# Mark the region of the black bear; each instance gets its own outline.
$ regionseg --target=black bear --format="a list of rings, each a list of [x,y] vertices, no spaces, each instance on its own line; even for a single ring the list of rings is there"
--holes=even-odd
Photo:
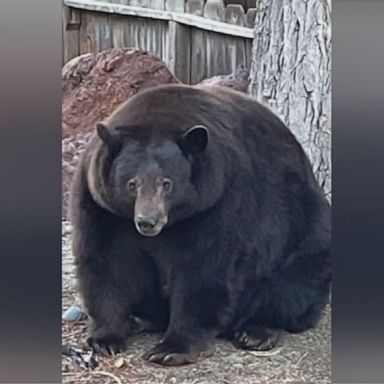
[[[315,178],[309,161],[298,142],[278,117],[250,97],[225,88],[178,85],[165,85],[144,90],[126,101],[107,119],[98,125],[79,165],[72,192],[73,251],[76,260],[79,289],[90,319],[88,342],[93,349],[110,355],[125,349],[128,336],[141,331],[165,331],[163,339],[143,356],[146,360],[164,365],[180,365],[194,362],[216,336],[227,338],[240,348],[266,350],[275,347],[283,331],[300,332],[315,326],[328,299],[330,287],[330,206]]]

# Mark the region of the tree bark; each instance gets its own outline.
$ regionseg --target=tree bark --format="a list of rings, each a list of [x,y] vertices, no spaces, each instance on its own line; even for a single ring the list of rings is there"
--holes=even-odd
[[[313,166],[314,172],[327,197],[331,199],[331,22],[330,18],[331,8],[331,0],[257,0],[256,8],[255,31],[252,53],[249,93],[271,109],[285,122],[305,149]]]

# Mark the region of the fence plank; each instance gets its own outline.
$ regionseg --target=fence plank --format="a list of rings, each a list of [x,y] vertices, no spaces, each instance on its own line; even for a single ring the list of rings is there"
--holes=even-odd
[[[168,65],[170,69],[177,78],[181,81],[185,83],[190,83],[190,74],[191,52],[190,47],[191,41],[191,37],[190,28],[177,23],[171,20],[168,25],[168,37],[169,41],[168,50]]]
[[[168,36],[169,32],[169,28],[168,23],[165,30],[163,34],[162,32],[161,39],[162,49],[161,54],[161,58],[163,62],[168,63],[169,51],[169,43],[168,45],[169,38]]]
[[[246,56],[245,61],[246,65],[244,66],[248,69],[250,69],[252,57],[252,45],[253,41],[251,40],[245,40],[245,52]]]
[[[246,14],[246,20],[245,25],[250,28],[254,28],[255,24],[256,10],[257,12],[256,8],[249,8]]]
[[[207,0],[204,7],[204,16],[209,18],[213,20],[222,21],[224,20],[225,10],[225,6],[223,0]]]
[[[242,26],[246,25],[245,24],[245,15],[243,6],[239,4],[231,4],[226,7],[225,12],[225,21],[230,24]]]
[[[147,6],[150,8],[162,10],[166,9],[165,6],[165,0],[147,0]]]
[[[147,41],[146,45],[147,47],[146,49],[154,54],[159,57],[162,57],[163,46],[162,42],[163,40],[162,36],[167,34],[168,27],[166,23],[162,21],[148,20],[147,22],[146,31],[143,33],[147,35]]]
[[[127,22],[126,23],[126,18],[120,17],[122,16],[112,15],[111,17],[112,39],[112,46],[115,48],[122,48],[126,47],[125,31]]]
[[[205,1],[203,0],[187,0],[186,7],[186,12],[187,12],[194,15],[201,16],[202,16],[204,11],[204,7]]]
[[[82,17],[81,31],[80,33],[82,41],[81,40],[80,47],[81,53],[91,52],[96,53],[106,49],[111,48],[113,44],[112,39],[112,32],[110,16],[111,15],[99,14],[88,12],[85,15],[84,24]]]
[[[207,32],[197,29],[192,28],[191,33],[191,84],[195,84],[207,77],[206,72],[207,65],[206,62],[206,49]]]
[[[81,15],[81,23],[79,33],[79,44],[80,54],[82,54],[92,52],[91,41],[87,33],[88,13],[89,12],[82,12]]]
[[[239,49],[238,48],[238,43],[236,39],[230,38],[226,38],[226,50],[225,54],[226,60],[226,67],[229,69],[222,73],[227,74],[231,73],[236,66],[237,62],[237,57]]]
[[[228,50],[227,43],[225,36],[215,33],[208,33],[206,41],[206,58],[207,56],[206,65],[207,65],[206,72],[206,77],[211,77],[215,75],[229,73],[231,69],[230,60],[228,57]]]
[[[240,39],[235,37],[225,37],[226,41],[227,41],[226,45],[227,49],[226,53],[227,61],[226,66],[227,64],[227,71],[224,73],[227,74],[232,73],[241,65],[247,66],[247,56],[246,45],[244,39]]]
[[[185,12],[185,0],[165,0],[165,9],[170,11],[177,12]]]
[[[114,28],[113,31],[113,35],[114,45],[123,43],[125,47],[147,50],[153,53],[164,60],[164,56],[166,48],[165,46],[165,42],[167,38],[167,23],[161,20],[155,20],[138,18],[129,16],[130,17],[120,17],[119,24],[119,28],[117,31],[117,37]],[[116,19],[112,19],[114,24]]]
[[[232,72],[233,71],[240,66],[238,65],[242,65],[245,67],[249,67],[248,63],[248,58],[247,45],[245,40],[236,38],[236,59],[235,63],[232,68]]]

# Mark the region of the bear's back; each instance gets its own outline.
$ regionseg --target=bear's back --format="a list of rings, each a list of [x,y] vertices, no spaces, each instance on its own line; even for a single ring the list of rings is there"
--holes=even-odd
[[[220,140],[224,144],[235,137],[240,144],[259,143],[265,148],[273,149],[274,147],[291,146],[297,146],[297,142],[293,135],[280,119],[269,110],[252,98],[239,92],[222,87],[212,86],[193,86],[173,84],[158,86],[144,90],[123,104],[106,120],[106,124],[127,134],[133,133],[137,140],[141,137],[154,138],[172,137],[186,131],[193,126],[199,124],[207,126],[212,136]]]

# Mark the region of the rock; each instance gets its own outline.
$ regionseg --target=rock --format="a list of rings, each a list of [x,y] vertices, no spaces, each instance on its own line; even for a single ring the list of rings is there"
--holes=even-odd
[[[177,83],[178,81],[160,59],[145,51],[130,49],[119,49],[113,48],[94,54],[87,54],[76,57],[69,61],[62,69],[62,133],[64,138],[74,134],[85,133],[92,131],[96,123],[110,115],[115,108],[128,98],[145,88],[167,83]]]
[[[120,357],[116,359],[115,359],[114,363],[114,367],[118,369],[123,368],[125,365],[125,359],[121,357]]]
[[[82,311],[80,307],[76,306],[71,306],[66,310],[62,316],[62,319],[66,321],[71,321],[69,322],[78,321],[84,319],[86,316],[86,314]]]
[[[68,218],[68,210],[69,190],[78,161],[93,130],[96,123],[110,115],[117,106],[127,99],[143,89],[162,84],[171,83],[178,83],[178,81],[159,58],[145,51],[125,48],[120,49],[112,48],[96,54],[90,53],[73,58],[62,68],[62,184],[63,197],[62,202],[62,218]]]
[[[199,84],[209,86],[220,86],[232,88],[232,89],[246,93],[250,81],[249,76],[249,70],[244,67],[243,65],[239,65],[234,72],[228,75],[220,75],[214,76],[210,78],[202,80]]]

